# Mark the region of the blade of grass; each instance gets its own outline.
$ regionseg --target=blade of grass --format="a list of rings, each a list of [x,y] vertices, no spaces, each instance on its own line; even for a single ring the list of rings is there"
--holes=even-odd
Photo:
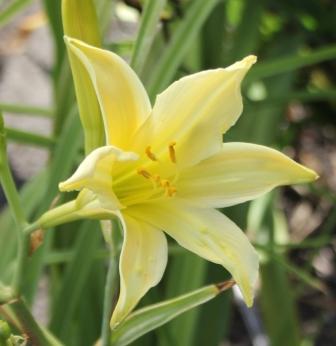
[[[3,26],[9,22],[15,16],[22,10],[30,4],[34,0],[14,0],[4,8],[0,14],[0,27]]]
[[[62,281],[62,285],[57,296],[54,301],[50,324],[50,329],[63,341],[67,343],[71,343],[71,337],[69,340],[69,332],[71,328],[74,315],[76,308],[81,302],[81,292],[88,276],[91,270],[92,261],[94,260],[94,254],[101,240],[101,235],[97,223],[86,221],[88,222],[83,222],[78,232],[78,236],[75,242],[74,249],[74,254],[72,262],[67,267]]]
[[[32,115],[36,116],[47,117],[51,117],[53,116],[53,112],[51,109],[33,106],[27,105],[10,104],[4,103],[0,103],[0,111],[13,113],[16,114]]]
[[[49,149],[53,147],[55,143],[54,139],[45,136],[32,133],[12,128],[7,127],[6,130],[7,136],[9,141],[13,141],[24,144],[29,145],[37,146],[46,148],[50,148]]]
[[[65,53],[65,47],[63,39],[63,33],[61,13],[61,1],[48,0],[44,0],[43,3],[45,11],[47,15],[53,39],[54,45],[54,55],[55,57],[53,69],[53,74],[54,86],[55,88],[55,83],[57,78],[60,74],[62,64],[64,59]],[[56,103],[56,107],[58,106]]]
[[[218,2],[218,0],[210,0],[206,1],[202,0],[194,0],[190,5],[184,18],[177,27],[173,37],[161,56],[159,61],[152,72],[151,78],[149,81],[147,90],[152,99],[159,91],[162,91],[172,80],[185,55],[193,41],[197,36],[206,19]]]
[[[113,18],[114,14],[114,8],[116,4],[116,2],[115,1],[107,0],[96,0],[95,3],[98,19],[98,21],[102,35],[104,39],[105,35],[109,28],[111,23],[111,18]]]
[[[48,209],[53,200],[58,193],[58,183],[64,179],[69,175],[79,150],[82,141],[80,124],[78,114],[74,109],[69,117],[57,142],[52,160],[50,164],[50,174],[47,184],[48,188],[44,196],[41,200],[38,215]],[[52,236],[52,232],[48,231],[45,236],[43,245],[38,249],[32,258],[30,265],[27,271],[25,291],[25,295],[28,301],[31,302],[34,296],[40,274],[44,264],[44,255],[48,252]],[[63,154],[67,152],[67,156]]]
[[[150,49],[157,30],[156,28],[160,19],[160,15],[166,3],[166,0],[149,0],[145,2],[143,12],[140,23],[140,25],[135,43],[130,64],[137,74],[141,76],[142,71],[145,61]]]
[[[247,1],[243,2],[242,16],[238,26],[231,38],[232,45],[232,49],[228,53],[224,60],[226,65],[232,64],[232,62],[242,59],[245,56],[251,54],[256,51],[260,38],[260,24],[264,8],[265,0],[257,0],[255,1]]]
[[[299,91],[294,91],[287,94],[283,94],[272,97],[268,97],[262,100],[253,100],[253,102],[261,103],[261,102],[265,105],[277,103],[287,103],[291,101],[310,102],[317,102],[329,100],[331,101],[336,99],[336,90],[331,89],[329,90],[321,90],[309,91],[305,90]]]
[[[306,271],[292,264],[282,256],[275,253],[269,253],[269,251],[267,248],[258,246],[257,248],[264,252],[286,269],[288,272],[292,273],[300,280],[307,285],[318,290],[323,293],[325,293],[326,289],[321,281],[315,278]]]
[[[294,55],[289,56],[275,59],[257,64],[251,71],[247,77],[245,82],[251,82],[255,80],[277,75],[295,70],[311,65],[319,63],[324,61],[331,60],[336,58],[336,45],[332,45],[320,48],[313,51],[306,51],[300,52]]]
[[[202,47],[201,54],[203,69],[216,68],[222,65],[223,61],[224,51],[225,25],[227,24],[225,19],[226,3],[223,1],[217,4],[212,11],[206,22],[202,31],[201,42]]]
[[[194,330],[193,339],[193,346],[201,346],[205,345],[210,346],[218,346],[225,340],[229,331],[232,326],[231,322],[232,316],[232,291],[228,291],[227,294],[221,295],[214,300],[209,301],[207,304],[203,305],[199,308],[199,315],[198,322]],[[221,280],[225,280],[229,279],[229,274],[224,272],[222,267],[207,262],[207,282],[218,282]]]
[[[86,302],[86,304],[80,304],[77,310],[76,317],[77,322],[76,334],[78,341],[75,345],[95,345],[100,335],[103,310],[103,298],[106,273],[106,268],[100,263],[93,263],[89,277],[84,285],[84,289],[81,296],[82,300]]]
[[[17,239],[13,230],[15,226],[14,221],[11,216],[8,208],[5,208],[0,215],[1,232],[0,230],[1,239],[6,239],[6,241],[0,242],[0,263],[1,281],[5,283],[9,283],[11,278],[14,260],[16,253],[16,249]],[[29,182],[22,187],[20,191],[20,197],[27,219],[29,219],[39,203],[42,196],[43,196],[45,189],[45,183],[47,179],[46,172],[42,172]]]
[[[196,289],[203,285],[206,274],[207,264],[205,260],[185,251],[182,255],[176,256],[170,262],[170,268],[167,279],[167,298],[171,298]],[[192,310],[173,321],[166,327],[169,338],[174,345],[186,346],[193,345],[193,336],[199,314],[199,310]]]
[[[296,346],[300,344],[300,338],[298,334],[298,322],[295,310],[293,310],[294,305],[293,290],[289,283],[285,269],[275,261],[271,260],[261,266],[262,292],[260,296],[263,314],[263,319],[269,336],[273,346],[280,346],[285,345],[292,346]]]

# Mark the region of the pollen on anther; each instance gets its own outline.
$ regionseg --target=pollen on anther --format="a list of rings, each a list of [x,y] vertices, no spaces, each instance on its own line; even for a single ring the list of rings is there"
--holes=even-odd
[[[151,179],[152,177],[152,175],[147,171],[143,169],[137,169],[137,173],[147,179]]]
[[[146,154],[149,159],[153,161],[157,161],[157,159],[155,155],[151,150],[151,146],[147,146],[146,150],[145,151]]]
[[[165,179],[161,179],[160,183],[161,187],[165,188],[169,188],[170,187],[170,183],[169,181]]]
[[[176,163],[176,155],[175,148],[174,148],[176,144],[176,142],[171,142],[169,145],[169,152],[170,160],[174,163]]]
[[[175,187],[171,186],[167,189],[167,193],[169,197],[173,197],[176,193],[177,191]]]

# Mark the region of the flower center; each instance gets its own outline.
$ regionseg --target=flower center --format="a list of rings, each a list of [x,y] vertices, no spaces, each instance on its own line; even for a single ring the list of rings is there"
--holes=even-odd
[[[170,180],[164,179],[158,174],[154,174],[147,170],[143,168],[137,168],[137,174],[148,180],[150,180],[153,185],[154,189],[161,188],[165,193],[166,197],[173,197],[177,191]],[[172,164],[176,164],[176,154],[175,150],[176,142],[171,142],[168,147],[169,158]],[[155,154],[151,151],[151,146],[147,146],[145,152],[148,158],[152,161],[157,162],[159,161]]]
[[[178,177],[176,163],[178,159],[175,149],[176,143],[170,142],[165,152],[158,155],[153,151],[150,145],[145,148],[144,153],[141,157],[140,164],[135,161],[118,176],[114,177],[113,184],[113,189],[121,204],[127,207],[128,206],[169,197],[174,197],[178,191],[174,185]]]

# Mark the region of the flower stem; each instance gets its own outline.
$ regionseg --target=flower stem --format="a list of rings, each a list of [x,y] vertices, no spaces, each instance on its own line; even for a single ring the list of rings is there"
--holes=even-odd
[[[71,200],[73,201],[68,202],[49,210],[42,215],[36,222],[39,226],[44,229],[54,227],[58,225],[76,220],[80,218],[76,213],[79,210],[76,204],[76,200]],[[35,229],[31,228],[27,228],[25,232],[28,234],[32,233]]]
[[[35,320],[22,298],[18,298],[11,303],[10,306],[15,315],[19,322],[24,333],[28,336],[29,344],[38,346],[51,345],[46,336]]]
[[[102,321],[101,342],[101,346],[110,346],[110,338],[111,332],[110,325],[110,321],[114,306],[114,301],[118,287],[119,280],[118,279],[118,259],[119,253],[118,248],[119,248],[115,232],[116,234],[117,229],[112,230],[110,248],[110,258],[105,287],[104,298],[103,317]]]

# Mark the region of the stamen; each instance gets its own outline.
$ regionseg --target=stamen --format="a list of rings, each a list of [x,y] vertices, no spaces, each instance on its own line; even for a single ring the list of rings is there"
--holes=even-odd
[[[169,152],[170,160],[174,163],[176,163],[176,155],[175,148],[174,148],[176,144],[176,142],[171,142],[169,145]]]
[[[177,191],[175,187],[171,186],[167,189],[167,193],[169,197],[173,197],[176,193]]]
[[[147,179],[150,180],[153,185],[154,190],[158,187],[162,188],[164,192],[167,197],[173,197],[176,193],[177,191],[175,187],[171,185],[170,181],[166,179],[162,179],[158,174],[153,175],[149,172],[142,168],[137,168],[137,173]]]
[[[152,177],[152,175],[147,171],[143,169],[137,169],[137,173],[147,179],[151,179]]]
[[[162,179],[160,183],[161,187],[162,187],[166,189],[170,187],[170,182],[168,180],[164,179]]]
[[[145,151],[145,152],[149,159],[153,161],[157,161],[157,159],[154,153],[152,153],[151,148],[151,146],[147,146],[146,150]]]

